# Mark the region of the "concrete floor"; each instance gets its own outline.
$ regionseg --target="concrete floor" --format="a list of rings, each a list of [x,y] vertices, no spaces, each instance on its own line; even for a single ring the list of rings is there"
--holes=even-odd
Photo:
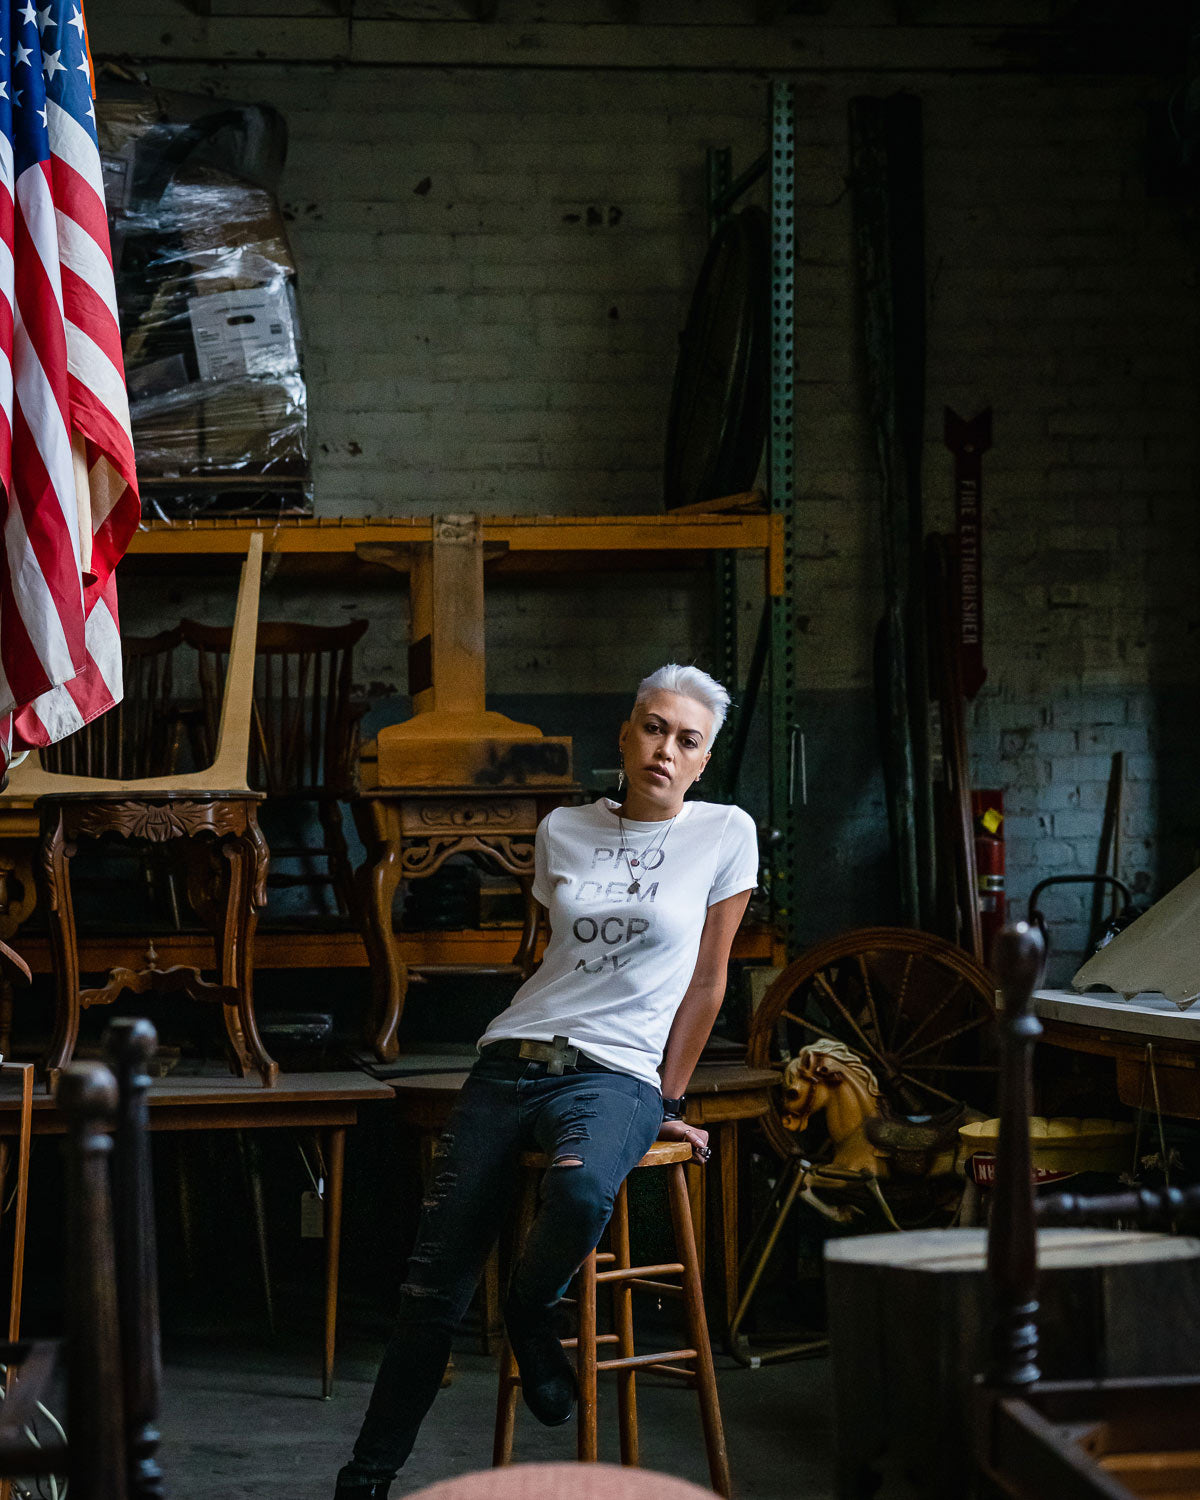
[[[370,1393],[379,1346],[356,1340],[339,1357],[335,1394],[330,1401],[319,1400],[311,1347],[270,1348],[207,1338],[175,1340],[166,1349],[161,1458],[169,1495],[184,1500],[331,1500],[335,1472],[348,1453]],[[828,1362],[824,1359],[783,1362],[750,1370],[718,1357],[718,1382],[737,1500],[827,1500],[832,1494]],[[415,1452],[391,1495],[403,1495],[434,1481],[490,1465],[496,1364],[464,1342],[455,1355],[456,1377],[436,1401]],[[694,1393],[640,1378],[639,1411],[644,1465],[707,1485],[706,1464]],[[521,1408],[515,1453],[519,1461],[560,1461],[574,1456],[575,1428],[543,1429]],[[615,1396],[610,1382],[602,1383],[601,1457],[617,1462]]]

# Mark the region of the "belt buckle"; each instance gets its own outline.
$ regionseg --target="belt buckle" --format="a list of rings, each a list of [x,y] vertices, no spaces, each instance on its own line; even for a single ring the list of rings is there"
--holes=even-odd
[[[574,1065],[578,1056],[578,1049],[570,1045],[567,1037],[556,1035],[551,1043],[532,1041],[522,1041],[518,1051],[521,1057],[546,1063],[548,1076],[561,1076],[565,1066]]]

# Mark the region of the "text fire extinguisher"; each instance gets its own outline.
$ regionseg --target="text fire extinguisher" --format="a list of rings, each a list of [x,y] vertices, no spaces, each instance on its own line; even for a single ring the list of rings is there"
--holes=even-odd
[[[1004,819],[1002,790],[972,791],[972,807],[978,888],[977,897],[985,962],[990,962],[993,940],[1004,924],[1006,916]]]

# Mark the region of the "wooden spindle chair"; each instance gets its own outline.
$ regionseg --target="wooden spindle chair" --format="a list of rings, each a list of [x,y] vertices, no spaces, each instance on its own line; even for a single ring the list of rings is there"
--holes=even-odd
[[[125,636],[122,641],[124,696],[119,704],[73,734],[41,751],[41,764],[47,772],[122,780],[139,779],[168,774],[176,769],[181,724],[174,695],[174,654],[183,639],[179,626],[148,637]]]
[[[355,789],[360,720],[365,706],[353,690],[353,651],[369,623],[361,620],[330,627],[288,623],[260,623],[257,635],[250,762],[250,783],[267,794],[268,803],[300,810],[315,803],[324,837],[322,843],[286,845],[273,837],[271,886],[332,885],[340,914],[352,911],[353,877],[342,826],[341,804]],[[197,651],[205,745],[211,745],[215,734],[231,636],[230,630],[186,620],[181,623],[183,641]],[[327,860],[326,872],[283,873],[275,868],[280,860],[311,862],[314,858]]]
[[[1089,1223],[1112,1217],[1144,1223],[1200,1226],[1200,1189],[1111,1194],[1090,1198],[1073,1194],[1034,1201],[1029,1121],[1032,1103],[1032,1052],[1042,1027],[1029,1006],[1043,967],[1044,945],[1039,931],[1023,923],[999,933],[992,964],[1004,995],[1001,1119],[988,1241],[988,1271],[995,1299],[992,1358],[980,1395],[974,1493],[982,1497],[1033,1500],[1051,1496],[1082,1500],[1129,1500],[1135,1496],[1200,1497],[1200,1376],[1042,1382],[1038,1364],[1037,1224]]]
[[[9,1478],[67,1474],[72,1500],[161,1500],[164,1490],[157,1460],[160,1371],[158,1305],[147,1115],[148,1063],[158,1043],[153,1027],[146,1020],[120,1019],[109,1026],[104,1047],[113,1071],[99,1063],[72,1062],[61,1074],[56,1102],[66,1121],[65,1238],[65,1342],[39,1340],[1,1346],[0,1358],[17,1372],[7,1398],[0,1406],[0,1477]],[[39,1403],[46,1400],[60,1356],[67,1372],[66,1439],[31,1444],[26,1432]]]

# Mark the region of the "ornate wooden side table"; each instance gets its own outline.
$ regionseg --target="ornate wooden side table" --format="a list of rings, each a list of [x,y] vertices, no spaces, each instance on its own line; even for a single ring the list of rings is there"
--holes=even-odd
[[[259,912],[264,904],[269,851],[257,822],[257,806],[263,794],[245,790],[132,794],[128,791],[51,794],[38,799],[41,831],[41,864],[56,986],[54,1029],[46,1064],[50,1085],[74,1053],[82,1008],[113,1002],[120,994],[177,993],[221,1005],[233,1072],[245,1076],[257,1069],[265,1086],[275,1084],[279,1070],[266,1051],[256,1025],[253,996],[253,940]],[[160,970],[151,946],[144,969],[114,968],[103,987],[81,990],[78,946],[69,870],[80,837],[136,840],[156,844],[186,840],[189,846],[189,898],[214,935],[216,982],[203,979],[199,968],[183,965]]]
[[[367,1040],[381,1061],[393,1061],[399,1054],[397,1033],[408,985],[408,971],[393,924],[392,910],[398,882],[430,876],[453,855],[466,853],[520,881],[524,897],[525,919],[513,966],[523,978],[532,971],[539,909],[531,891],[534,863],[534,835],[539,821],[556,806],[577,800],[579,790],[575,782],[529,787],[382,787],[365,791],[351,803],[356,824],[368,854],[358,873],[360,905],[373,982],[373,1012],[367,1027]]]

